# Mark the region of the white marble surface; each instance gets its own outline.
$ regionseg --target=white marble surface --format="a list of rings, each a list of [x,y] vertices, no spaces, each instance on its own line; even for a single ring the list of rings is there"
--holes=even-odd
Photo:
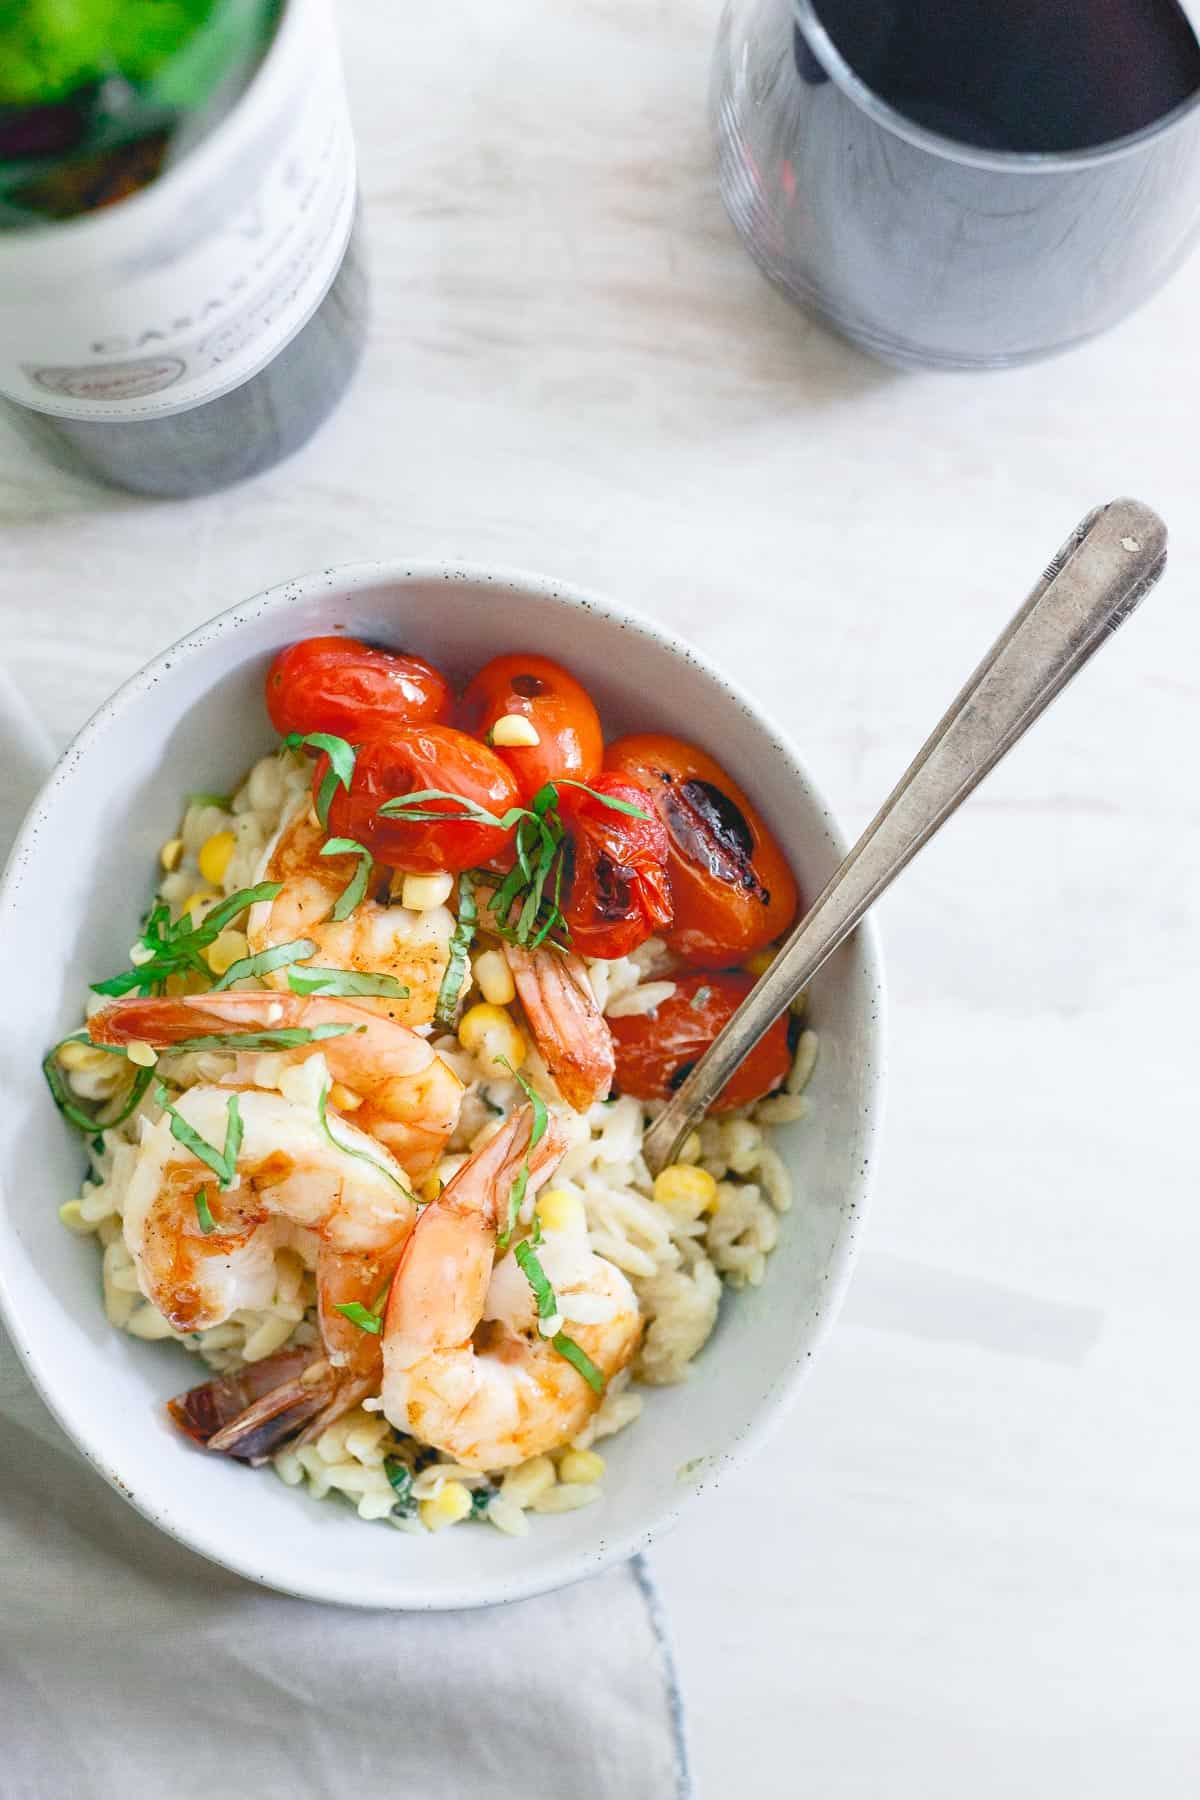
[[[794,1413],[767,1450],[656,1551],[688,1692],[699,1793],[912,1800],[1194,1795],[1200,1770],[1195,1684],[1200,1590],[1195,1069],[1198,871],[1195,352],[1200,260],[1120,332],[1051,366],[981,378],[892,375],[805,323],[765,288],[741,252],[716,200],[704,111],[711,0],[474,0],[405,17],[385,0],[347,0],[342,8],[374,257],[377,317],[365,373],[333,424],[295,461],[244,488],[201,503],[146,505],[67,483],[0,436],[0,601],[4,657],[59,740],[150,652],[240,595],[316,563],[392,554],[452,554],[541,568],[605,589],[693,636],[790,727],[850,827],[861,824],[1055,545],[1089,504],[1127,490],[1157,505],[1172,526],[1174,569],[1157,594],[881,908],[892,990],[890,1118],[873,1225],[847,1312]]]

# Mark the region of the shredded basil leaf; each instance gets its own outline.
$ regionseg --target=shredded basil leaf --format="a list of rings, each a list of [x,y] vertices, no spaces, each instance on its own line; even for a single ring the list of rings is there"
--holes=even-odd
[[[551,1340],[553,1348],[566,1360],[571,1363],[597,1394],[603,1393],[605,1385],[605,1378],[602,1372],[577,1342],[564,1333],[559,1331]]]
[[[103,1103],[96,1113],[90,1113],[74,1100],[56,1059],[59,1051],[66,1042],[90,1042],[87,1032],[72,1033],[53,1047],[42,1063],[43,1074],[56,1105],[67,1121],[87,1136],[120,1124],[132,1114],[145,1093],[154,1073],[152,1068],[138,1068],[129,1091],[119,1111],[107,1119],[101,1116],[109,1102]],[[118,1046],[92,1045],[109,1053],[124,1057],[127,1053]],[[98,1149],[103,1150],[102,1141]]]
[[[339,784],[348,792],[353,778],[356,754],[354,749],[345,739],[335,735],[322,732],[303,734],[292,732],[282,739],[284,747],[293,750],[308,746],[324,752],[329,757],[329,766],[322,779],[315,803],[318,818],[323,828],[327,828],[330,807]]]
[[[489,1483],[472,1489],[470,1493],[471,1505],[470,1519],[474,1520],[486,1517],[488,1508],[492,1499],[496,1496],[498,1489]]]
[[[155,905],[147,919],[140,943],[153,953],[147,960],[111,978],[92,984],[92,991],[107,997],[119,997],[134,991],[144,995],[159,991],[168,974],[195,972],[211,980],[211,972],[201,954],[236,916],[258,902],[274,899],[281,890],[282,883],[268,882],[234,893],[212,909],[198,926],[186,912],[174,925],[168,923],[169,911],[163,904]]]
[[[307,964],[303,969],[290,969],[287,981],[292,991],[303,996],[340,996],[345,997],[368,996],[402,999],[409,997],[410,990],[393,977],[385,974],[316,967]]]
[[[502,1251],[506,1249],[510,1240],[519,1212],[524,1200],[530,1173],[528,1163],[525,1161],[511,1185],[508,1201],[506,1223],[497,1237],[497,1246]]]
[[[469,872],[463,871],[459,878],[459,896],[457,922],[450,942],[448,963],[440,986],[435,1009],[435,1023],[446,1029],[453,1029],[460,997],[467,972],[469,950],[475,935],[478,915],[473,884]]]
[[[365,1026],[357,1026],[351,1023],[327,1023],[311,1027],[292,1027],[270,1028],[259,1031],[235,1031],[199,1036],[174,1043],[170,1047],[173,1052],[182,1053],[205,1051],[261,1051],[291,1049],[366,1030]]]
[[[630,803],[613,796],[602,793],[584,783],[565,777],[559,777],[556,782],[548,785],[567,786],[580,789],[609,809],[643,820],[647,820],[652,816]]]
[[[558,1302],[552,1285],[546,1275],[531,1243],[527,1240],[519,1243],[514,1247],[514,1257],[525,1275],[534,1296],[539,1318],[544,1320],[554,1317],[558,1311]]]
[[[206,1235],[210,1234],[217,1228],[209,1206],[207,1187],[202,1185],[195,1195],[194,1200],[197,1216],[201,1231]]]
[[[397,1498],[392,1510],[395,1515],[402,1518],[413,1518],[417,1512],[417,1503],[412,1497],[411,1492],[414,1476],[406,1464],[395,1458],[387,1458],[384,1465],[389,1481],[396,1493]]]
[[[282,891],[282,883],[270,881],[234,893],[210,911],[198,927],[190,929],[182,936],[200,941],[205,945],[213,941],[227,925],[243,911],[261,901],[273,900]],[[183,923],[182,919],[171,931],[178,932]],[[185,914],[184,920],[191,916]]]
[[[492,908],[497,934],[528,948],[537,948],[554,933],[568,943],[570,935],[561,905],[567,835],[557,809],[561,784],[579,789],[612,811],[645,820],[651,815],[626,801],[603,793],[581,782],[565,778],[542,785],[529,808],[513,807],[499,818],[462,796],[431,788],[385,801],[378,809],[379,816],[407,818],[412,821],[435,821],[459,816],[506,831],[515,828],[513,869],[497,884],[493,876]],[[458,814],[428,808],[429,801],[449,802],[462,810]],[[520,903],[515,925],[511,916]],[[477,871],[478,880],[488,872]]]
[[[357,1301],[343,1304],[335,1304],[334,1309],[365,1332],[377,1335],[382,1331],[382,1321],[379,1315],[369,1310]]]
[[[124,1122],[134,1112],[148,1088],[154,1076],[154,1068],[139,1068],[129,1094],[120,1110],[110,1118],[98,1120],[103,1130],[108,1130]]]
[[[96,1129],[97,1121],[95,1117],[76,1104],[71,1095],[56,1059],[61,1043],[52,1048],[42,1062],[42,1070],[51,1094],[58,1109],[69,1122],[84,1134],[92,1134]],[[78,1040],[64,1039],[63,1043]]]
[[[223,795],[207,793],[189,793],[186,797],[189,805],[206,805],[215,807],[229,813],[232,809],[232,797],[228,795]]]
[[[313,940],[301,939],[273,946],[247,957],[234,962],[214,984],[213,992],[227,991],[238,979],[261,978],[278,969],[306,959],[315,953],[317,946]]]
[[[497,1059],[508,1071],[521,1088],[532,1107],[534,1116],[529,1145],[530,1150],[534,1149],[545,1134],[548,1126],[548,1110],[546,1104],[527,1079],[509,1063],[505,1057]]]
[[[388,1178],[415,1205],[415,1198],[408,1187],[393,1174],[387,1167],[365,1152],[339,1142],[332,1132],[327,1116],[329,1089],[328,1085],[322,1088],[317,1103],[318,1118],[325,1136],[331,1145],[336,1149],[366,1163]]]
[[[159,1083],[154,1098],[169,1118],[171,1135],[217,1175],[220,1190],[228,1189],[235,1179],[237,1158],[242,1144],[243,1128],[237,1094],[231,1095],[227,1103],[227,1122],[224,1149],[219,1150],[194,1129],[168,1101],[166,1087]]]
[[[504,1057],[497,1059],[521,1087],[532,1107],[534,1116],[528,1148],[531,1152],[544,1135],[548,1125],[548,1111],[545,1103],[528,1082]],[[497,1238],[498,1248],[503,1251],[509,1242],[525,1197],[530,1173],[527,1153],[526,1159],[510,1187],[506,1219],[505,1223]]]
[[[374,866],[374,860],[369,850],[356,840],[336,837],[328,840],[319,852],[323,856],[351,854],[359,856],[359,863],[355,873],[335,904],[330,915],[332,922],[342,922],[354,912],[364,897]]]
[[[524,814],[525,808],[512,807],[500,817],[465,797],[445,790],[426,789],[395,797],[383,802],[377,810],[378,816],[406,818],[418,822],[464,819],[504,831],[510,830]],[[461,811],[431,810],[426,803],[432,801],[448,802]]]

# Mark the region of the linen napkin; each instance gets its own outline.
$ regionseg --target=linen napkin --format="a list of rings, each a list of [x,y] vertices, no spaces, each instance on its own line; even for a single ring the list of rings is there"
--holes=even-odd
[[[178,1800],[311,1800],[387,1793],[399,1800],[508,1800],[525,1793],[575,1800],[687,1800],[690,1791],[682,1708],[658,1600],[643,1557],[555,1594],[483,1611],[434,1615],[352,1611],[276,1595],[222,1570],[160,1534],[119,1498],[75,1451],[42,1404],[0,1331],[0,1792],[9,1800],[139,1800],[152,1795]],[[0,672],[0,855],[6,855],[22,813],[50,762],[51,746],[9,678]]]

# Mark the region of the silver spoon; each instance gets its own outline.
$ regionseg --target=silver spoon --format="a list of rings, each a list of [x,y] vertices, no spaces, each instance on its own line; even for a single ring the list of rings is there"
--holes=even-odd
[[[1149,507],[1123,498],[1091,511],[1052,561],[1035,589],[951,706],[883,806],[727,1025],[696,1063],[644,1137],[644,1155],[652,1174],[668,1164],[743,1058],[854,929],[867,910],[1116,628],[1125,620],[1159,578],[1166,561],[1167,527]]]

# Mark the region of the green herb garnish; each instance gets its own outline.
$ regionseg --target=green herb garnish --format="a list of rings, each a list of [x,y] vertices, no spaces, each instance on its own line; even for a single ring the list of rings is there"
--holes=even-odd
[[[228,813],[232,810],[232,796],[207,793],[191,793],[187,795],[188,805],[202,805],[213,806]]]
[[[334,1148],[368,1164],[392,1181],[410,1201],[416,1204],[415,1197],[406,1185],[385,1166],[367,1153],[340,1142],[333,1134],[327,1116],[329,1089],[327,1084],[321,1090],[317,1104],[317,1113],[324,1135]]]
[[[581,789],[608,809],[644,819],[649,816],[629,803],[604,794],[583,783],[566,780],[544,784],[517,820],[514,843],[515,867],[497,884],[496,877],[483,870],[478,873],[494,887],[491,905],[497,935],[533,950],[556,934],[560,945],[569,945],[570,933],[561,905],[568,846],[567,832],[558,809],[558,786],[567,785]]]
[[[315,967],[307,964],[303,969],[289,969],[288,982],[292,991],[302,996],[381,997],[401,999],[408,998],[410,990],[393,977],[385,974]]]
[[[603,1393],[605,1385],[605,1378],[602,1372],[577,1342],[564,1333],[559,1331],[551,1341],[553,1348],[566,1360],[571,1363],[597,1394]]]
[[[560,777],[554,782],[546,785],[550,787],[570,786],[581,790],[600,802],[607,808],[645,821],[651,816],[641,809],[628,802],[600,792],[584,783],[568,778]]]
[[[581,782],[565,779],[560,783],[548,782],[534,797],[530,808],[514,807],[498,816],[463,796],[436,789],[420,790],[385,801],[377,810],[379,815],[419,822],[460,818],[506,832],[515,829],[513,869],[501,880],[490,870],[475,870],[475,878],[493,888],[492,907],[497,935],[528,948],[536,948],[556,931],[569,942],[569,932],[561,908],[566,833],[557,809],[559,784],[579,788],[611,810],[646,820],[650,816],[630,803],[601,793]],[[431,801],[450,803],[458,812],[428,806]]]
[[[473,1520],[484,1518],[491,1501],[496,1495],[499,1490],[491,1484],[485,1484],[470,1490],[471,1510],[469,1517]]]
[[[522,1241],[515,1246],[513,1252],[515,1259],[525,1275],[535,1299],[539,1320],[546,1320],[555,1317],[558,1312],[558,1302],[552,1285],[546,1275],[530,1241]]]
[[[521,1088],[532,1107],[534,1116],[529,1145],[530,1150],[534,1149],[545,1134],[548,1126],[548,1110],[546,1104],[527,1079],[509,1063],[504,1057],[498,1059]]]
[[[329,757],[329,766],[322,779],[315,803],[318,818],[323,828],[327,828],[330,805],[339,785],[348,792],[352,781],[356,756],[355,750],[345,738],[322,732],[303,734],[292,732],[282,739],[284,748],[295,750],[307,746],[324,752]]]
[[[552,1285],[546,1275],[531,1243],[525,1240],[514,1247],[513,1255],[526,1277],[534,1296],[539,1320],[553,1319],[558,1314],[558,1301]],[[578,1343],[560,1330],[550,1340],[555,1351],[574,1366],[596,1393],[602,1393],[606,1378]]]
[[[440,986],[435,1009],[435,1023],[446,1029],[453,1029],[459,1001],[468,969],[468,953],[475,935],[478,916],[473,883],[469,872],[463,871],[459,878],[459,897],[457,921],[449,946],[449,960]]]
[[[202,1185],[194,1197],[195,1208],[201,1231],[206,1235],[211,1234],[217,1227],[209,1206],[207,1187]]]
[[[352,1323],[364,1331],[377,1336],[383,1327],[380,1315],[371,1311],[358,1302],[351,1302],[342,1304],[335,1304],[334,1310],[338,1311]]]
[[[239,913],[258,902],[274,899],[281,890],[282,883],[268,882],[234,893],[211,910],[200,924],[195,924],[187,912],[174,924],[170,924],[169,909],[163,902],[156,905],[147,917],[139,944],[149,953],[145,960],[118,975],[92,985],[92,991],[108,997],[119,997],[135,991],[142,995],[160,993],[168,975],[196,972],[211,981],[211,972],[201,953]]]
[[[133,1113],[145,1093],[153,1074],[152,1068],[138,1068],[129,1092],[120,1110],[109,1119],[102,1119],[99,1115],[110,1102],[103,1102],[98,1113],[90,1113],[73,1098],[57,1060],[58,1051],[68,1042],[92,1042],[85,1030],[70,1035],[53,1047],[42,1062],[42,1070],[55,1104],[66,1119],[89,1138],[98,1130],[110,1129],[123,1122]],[[118,1046],[92,1045],[111,1054],[126,1057],[126,1051]]]
[[[237,981],[250,978],[261,978],[278,969],[306,959],[315,953],[317,946],[313,940],[301,939],[273,946],[234,962],[214,984],[213,992],[227,991]]]
[[[155,1093],[155,1101],[169,1117],[171,1135],[214,1172],[221,1190],[231,1186],[236,1176],[236,1164],[243,1137],[243,1128],[237,1094],[231,1095],[227,1103],[227,1121],[224,1148],[219,1150],[194,1129],[169,1102],[165,1086],[160,1081]]]
[[[413,1500],[411,1492],[414,1478],[413,1473],[405,1463],[395,1458],[386,1458],[384,1465],[388,1479],[398,1498],[392,1510],[398,1517],[409,1518],[415,1515],[418,1504]]]
[[[533,1108],[533,1123],[526,1157],[510,1188],[505,1225],[497,1236],[497,1247],[502,1251],[507,1248],[526,1194],[530,1174],[528,1156],[544,1135],[548,1124],[548,1111],[545,1103],[528,1082],[504,1057],[497,1059],[519,1084]]]
[[[175,1054],[205,1051],[262,1051],[292,1049],[346,1035],[365,1031],[366,1027],[349,1023],[327,1023],[309,1027],[270,1028],[259,1031],[236,1031],[217,1033],[181,1040],[170,1047]]]
[[[377,810],[379,816],[400,818],[413,822],[464,820],[504,831],[511,830],[526,809],[513,807],[500,817],[467,798],[450,792],[431,788],[392,798],[382,803]],[[443,808],[432,810],[427,804],[431,801],[447,802],[460,811],[448,812]]]
[[[353,839],[335,837],[328,840],[319,852],[321,856],[351,854],[356,855],[360,858],[357,870],[333,907],[330,917],[333,922],[342,922],[353,913],[364,897],[374,864],[374,859],[364,845]]]

